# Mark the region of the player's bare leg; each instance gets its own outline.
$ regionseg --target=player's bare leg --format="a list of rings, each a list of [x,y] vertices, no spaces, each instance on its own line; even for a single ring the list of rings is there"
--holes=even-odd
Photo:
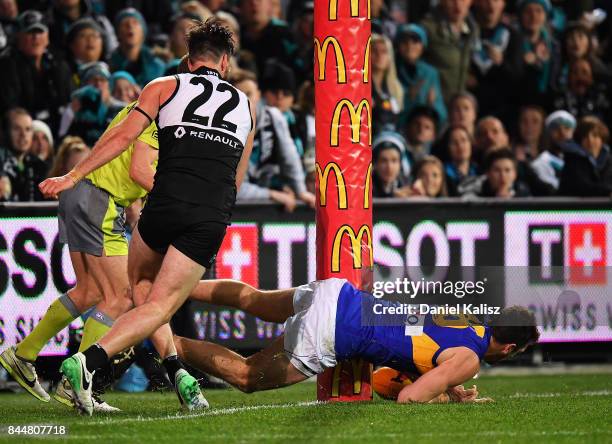
[[[221,280],[201,280],[191,293],[190,298],[196,300],[217,305],[224,305],[240,309],[259,318],[264,321],[281,323],[294,314],[293,299],[295,288],[280,290],[260,290],[240,281],[225,279]]]
[[[284,337],[280,336],[273,343],[263,350],[247,358],[240,355],[222,346],[204,341],[198,341],[180,337],[175,337],[175,342],[180,357],[190,365],[200,370],[222,379],[242,391],[247,393],[278,388],[304,381],[307,377],[292,365],[284,350]]]
[[[74,287],[51,304],[44,316],[31,333],[18,344],[3,351],[0,355],[0,363],[25,390],[41,401],[48,402],[50,398],[48,393],[41,387],[33,363],[42,349],[48,341],[82,313],[100,301],[101,296],[96,285],[88,273],[87,267],[83,259],[83,253],[71,252],[70,257],[76,277],[76,283]]]

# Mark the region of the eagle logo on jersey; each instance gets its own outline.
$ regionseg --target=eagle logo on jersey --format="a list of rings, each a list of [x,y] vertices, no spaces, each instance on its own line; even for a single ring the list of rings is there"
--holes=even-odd
[[[185,129],[181,126],[176,129],[174,133],[175,138],[179,139],[183,137],[186,133]]]

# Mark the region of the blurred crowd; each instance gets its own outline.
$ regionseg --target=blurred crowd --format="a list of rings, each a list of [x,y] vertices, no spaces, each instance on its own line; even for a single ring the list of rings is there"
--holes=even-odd
[[[612,111],[612,2],[601,0],[371,0],[372,45],[373,193],[377,198],[396,198],[566,196],[612,196],[612,159],[608,142]],[[230,82],[247,94],[257,111],[257,132],[245,183],[239,193],[238,200],[271,199],[291,212],[298,201],[315,205],[313,45],[313,1],[297,0],[0,0],[0,112],[3,118],[0,139],[0,201],[34,201],[43,199],[36,185],[46,177],[65,174],[88,152],[117,112],[157,76],[174,74],[186,51],[184,34],[195,22],[215,16],[234,32],[236,49]]]

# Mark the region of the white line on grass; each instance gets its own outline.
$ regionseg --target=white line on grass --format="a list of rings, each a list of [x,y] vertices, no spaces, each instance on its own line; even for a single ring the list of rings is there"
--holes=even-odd
[[[612,390],[602,390],[591,391],[573,392],[553,392],[531,393],[521,393],[517,392],[509,396],[509,398],[548,398],[568,396],[608,396],[612,395]]]
[[[250,406],[224,408],[207,410],[199,413],[189,414],[180,414],[151,417],[145,417],[141,416],[130,418],[117,418],[109,417],[104,420],[87,422],[88,425],[100,425],[147,422],[169,420],[169,421],[182,420],[186,420],[203,417],[230,415],[244,412],[260,410],[281,409],[312,406],[325,403],[315,401],[306,402],[279,404],[256,405]]]

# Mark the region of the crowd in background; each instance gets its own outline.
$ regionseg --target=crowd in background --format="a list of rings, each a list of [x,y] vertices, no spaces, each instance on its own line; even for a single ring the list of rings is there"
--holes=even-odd
[[[372,48],[373,194],[379,198],[568,196],[612,196],[612,158],[608,144],[612,110],[612,4],[600,0],[371,0]],[[239,199],[272,199],[290,212],[300,200],[314,207],[315,167],[314,163],[313,2],[299,0],[0,0],[0,112],[3,117],[0,144],[0,201],[34,201],[43,199],[36,185],[46,177],[65,174],[90,150],[119,109],[136,99],[142,87],[157,77],[176,73],[180,59],[186,52],[184,34],[195,22],[215,16],[234,32],[236,49],[232,62],[231,82],[248,95],[257,112],[255,144]]]

